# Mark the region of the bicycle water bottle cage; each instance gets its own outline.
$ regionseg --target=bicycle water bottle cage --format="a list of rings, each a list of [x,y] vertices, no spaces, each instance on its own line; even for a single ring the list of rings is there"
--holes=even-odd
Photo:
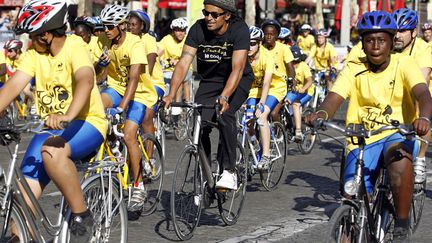
[[[364,125],[362,124],[355,124],[351,123],[346,126],[345,136],[350,137],[351,140],[354,145],[358,145],[362,143],[364,139],[368,137],[368,133]],[[353,139],[356,138],[358,139]]]

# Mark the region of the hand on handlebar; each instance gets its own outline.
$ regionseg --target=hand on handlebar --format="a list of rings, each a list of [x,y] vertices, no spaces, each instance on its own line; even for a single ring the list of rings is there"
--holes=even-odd
[[[173,103],[174,98],[169,95],[166,95],[168,96],[164,96],[162,99],[162,103],[163,101],[164,107],[165,109],[169,109],[171,105],[172,101]]]
[[[219,103],[221,107],[220,111],[220,115],[221,115],[226,111],[229,109],[229,104],[225,99],[221,98],[220,98],[217,100],[215,101]]]
[[[73,120],[66,115],[54,114],[50,114],[45,121],[45,125],[49,128],[56,130],[60,130],[65,129],[64,124],[66,124],[72,121]]]
[[[423,136],[427,134],[427,133],[430,129],[430,121],[426,120],[428,119],[421,118],[417,118],[413,123],[413,127],[415,132],[416,132],[418,136]]]

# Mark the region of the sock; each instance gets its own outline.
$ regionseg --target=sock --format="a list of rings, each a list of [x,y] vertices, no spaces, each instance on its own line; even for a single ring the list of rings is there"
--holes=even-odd
[[[79,213],[72,213],[72,217],[80,216],[80,217],[84,218],[90,215],[90,211],[87,209],[86,211]]]
[[[417,161],[425,162],[423,161],[425,161],[425,157],[418,157],[414,160]]]
[[[136,182],[138,181],[134,182],[134,188],[143,189],[144,189],[144,184],[141,180],[141,182]]]

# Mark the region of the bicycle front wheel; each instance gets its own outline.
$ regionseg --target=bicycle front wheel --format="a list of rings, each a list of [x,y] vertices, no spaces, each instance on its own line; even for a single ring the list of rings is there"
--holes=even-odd
[[[146,189],[147,193],[147,197],[144,204],[142,212],[143,215],[149,215],[153,213],[156,209],[160,201],[162,193],[162,188],[164,176],[164,158],[162,153],[162,149],[160,144],[153,135],[147,134],[142,134],[141,137],[143,145],[145,149],[141,149],[142,153],[142,172],[144,185]]]
[[[199,164],[199,158],[198,151],[192,146],[187,146],[183,151],[178,159],[173,177],[173,181],[170,201],[172,218],[175,231],[180,240],[187,240],[191,238],[196,227],[198,226],[202,207],[203,187],[202,175]]]
[[[304,154],[309,154],[312,150],[314,146],[316,139],[317,136],[315,131],[311,130],[313,129],[309,127],[304,124],[302,124],[302,130],[303,136],[302,141],[298,143],[298,147],[301,153]],[[313,112],[309,109],[308,109],[303,112],[302,116],[305,116]]]
[[[127,242],[128,231],[127,224],[128,221],[126,207],[119,191],[120,185],[115,176],[110,177],[97,174],[85,180],[82,184],[85,201],[88,208],[92,213],[94,220],[95,230],[94,234],[95,242]],[[111,181],[111,187],[110,184],[110,179]]]
[[[0,223],[1,229],[0,242],[29,242],[28,234],[26,226],[25,219],[15,202],[10,198],[7,203],[6,210],[0,210]],[[4,193],[0,193],[0,201],[2,201],[4,197]],[[6,225],[7,222],[7,227]]]
[[[358,210],[352,206],[346,205],[342,205],[335,210],[328,224],[329,225],[329,229],[327,238],[327,242],[331,243],[338,242],[358,242],[360,235],[360,228],[358,224],[359,218]],[[367,222],[364,224],[367,225]]]
[[[280,122],[273,122],[272,127],[272,132],[270,144],[270,155],[271,163],[267,171],[260,171],[261,182],[265,189],[269,191],[274,190],[281,180],[286,162],[287,156],[287,140],[285,130]]]
[[[415,232],[419,224],[421,218],[425,200],[426,194],[426,180],[422,183],[415,183],[414,185],[413,196],[411,205],[410,220],[410,226],[412,233],[416,233]]]
[[[237,144],[237,154],[235,171],[237,175],[237,190],[217,191],[218,201],[218,206],[221,217],[223,222],[227,225],[234,225],[237,221],[240,216],[242,209],[245,197],[247,183],[248,171],[248,164],[245,157],[245,153],[243,148],[239,142]]]

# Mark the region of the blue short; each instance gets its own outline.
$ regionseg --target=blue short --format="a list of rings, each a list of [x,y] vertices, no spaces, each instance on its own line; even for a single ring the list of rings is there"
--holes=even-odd
[[[325,80],[325,76],[326,70],[323,70],[319,71],[319,78],[323,80],[324,78]],[[336,74],[335,72],[331,72],[330,75],[330,80],[335,80],[336,78]]]
[[[164,90],[159,87],[155,85],[154,87],[157,93],[159,99],[161,99],[165,94]],[[153,111],[156,112],[157,110],[157,102],[153,107]]]
[[[1,89],[4,85],[4,83],[2,82],[0,82],[0,87]]]
[[[301,93],[290,91],[289,91],[285,98],[286,99],[288,100],[290,104],[293,104],[295,102],[299,102],[303,107],[310,99],[311,101],[312,96],[311,96],[306,93]]]
[[[364,178],[367,192],[372,194],[376,178],[380,169],[381,164],[384,160],[384,156],[386,152],[390,146],[396,143],[402,143],[412,150],[410,151],[406,151],[413,155],[413,160],[417,155],[420,147],[418,141],[412,140],[406,140],[400,133],[396,132],[396,133],[370,144],[365,146],[364,155]],[[354,178],[355,172],[355,166],[357,158],[359,153],[359,149],[355,149],[349,152],[346,158],[344,173],[343,177],[345,182]]]
[[[248,114],[254,114],[254,109],[256,105],[257,105],[260,99],[256,98],[248,98],[246,102],[247,107],[246,109],[246,113]],[[274,96],[268,95],[265,104],[265,106],[269,107],[270,111],[274,110],[274,109],[279,102]],[[253,117],[253,115],[252,116],[247,118],[249,119]]]
[[[47,130],[51,133],[61,137],[68,143],[71,149],[71,160],[77,160],[82,159],[94,152],[98,149],[104,140],[102,134],[91,124],[82,120],[73,120],[65,130]],[[44,143],[51,135],[46,133],[42,134],[36,134],[32,139],[24,156],[21,166],[21,170],[25,177],[36,180],[45,185],[49,184],[50,179],[44,168],[42,160],[41,149]]]
[[[129,103],[127,110],[126,119],[134,122],[139,125],[142,123],[145,115],[146,110],[146,106],[143,104],[139,102],[132,100]],[[112,103],[112,105],[114,108],[119,106],[123,97],[116,91],[112,88],[106,88],[100,93],[104,93],[109,95],[111,99]]]

